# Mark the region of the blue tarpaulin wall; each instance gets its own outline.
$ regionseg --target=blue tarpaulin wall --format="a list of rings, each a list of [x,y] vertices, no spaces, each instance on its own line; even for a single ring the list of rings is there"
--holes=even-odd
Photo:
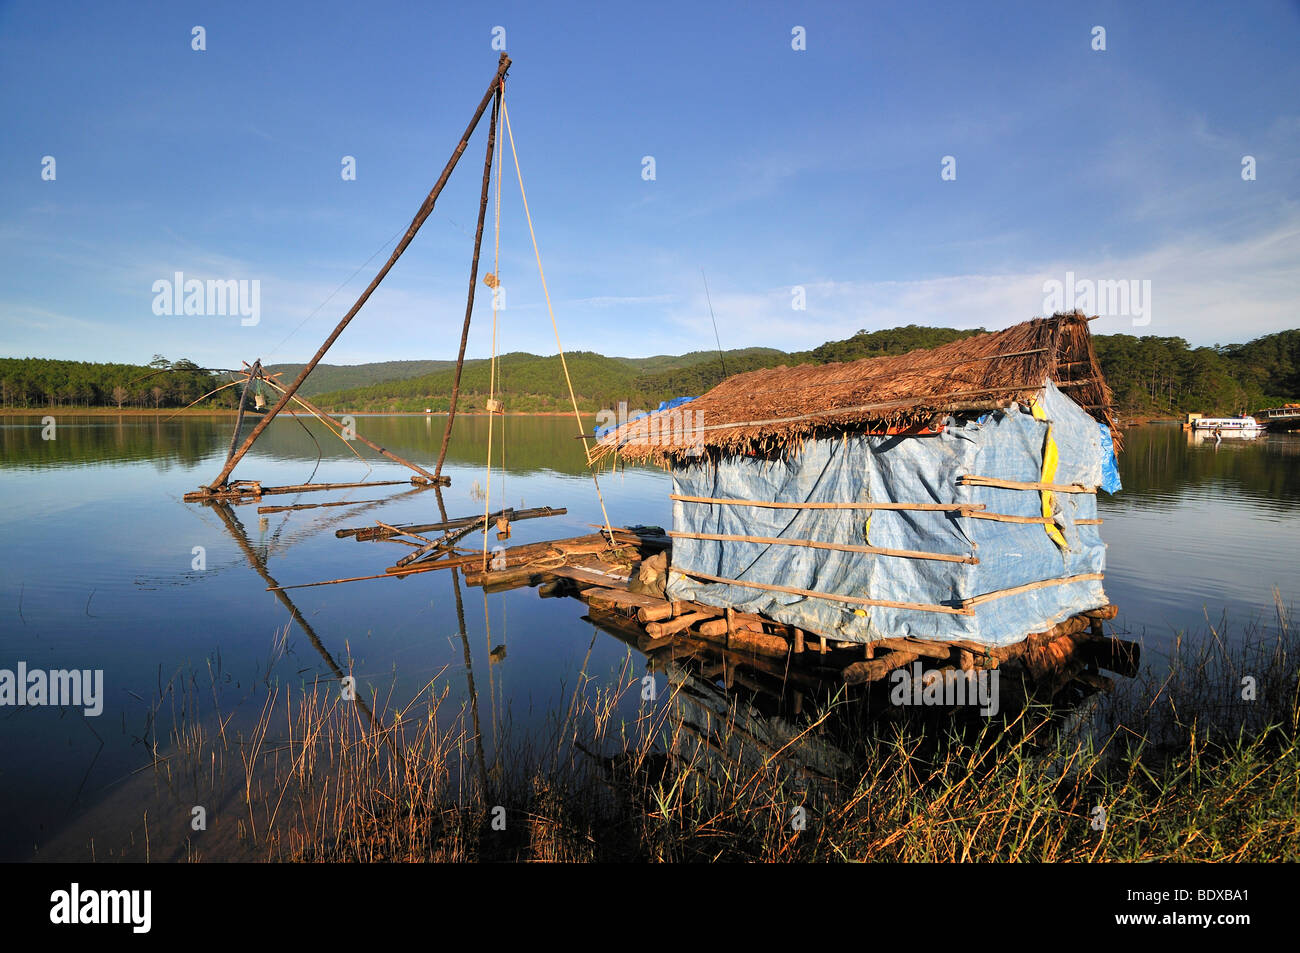
[[[954,606],[965,599],[1030,583],[1104,570],[1105,550],[1096,525],[1076,526],[1076,520],[1097,518],[1095,493],[1054,493],[1054,516],[1068,547],[1063,550],[1043,526],[979,519],[950,511],[790,509],[674,501],[673,525],[678,532],[810,540],[939,553],[977,555],[975,564],[743,542],[674,538],[672,567],[720,577],[893,602]],[[846,436],[806,441],[790,460],[739,456],[676,465],[673,472],[676,495],[785,502],[983,503],[987,512],[1041,518],[1043,504],[1040,492],[957,484],[963,474],[1027,482],[1040,482],[1048,423],[1060,455],[1053,483],[1101,486],[1114,462],[1109,431],[1049,383],[1039,397],[1047,422],[1017,408],[966,421],[949,420],[943,433],[933,436]],[[975,641],[994,646],[1014,643],[1073,614],[1108,604],[1100,580],[1075,581],[981,602],[970,615],[869,606],[697,580],[674,571],[669,578],[667,596],[757,613],[837,640],[865,642],[893,636]]]

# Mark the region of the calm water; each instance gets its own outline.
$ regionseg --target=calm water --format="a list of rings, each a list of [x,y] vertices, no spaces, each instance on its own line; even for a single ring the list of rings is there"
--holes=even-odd
[[[233,508],[238,521],[224,521],[216,510],[182,503],[181,495],[216,475],[229,438],[229,418],[189,418],[163,423],[151,418],[60,417],[55,440],[43,441],[38,417],[0,417],[0,567],[0,669],[103,669],[105,709],[97,719],[55,708],[0,708],[0,858],[65,856],[69,839],[84,845],[84,824],[108,838],[116,816],[138,820],[138,805],[125,795],[138,768],[150,762],[151,706],[173,676],[212,671],[222,684],[260,708],[265,684],[306,684],[350,665],[363,693],[407,701],[433,679],[448,690],[452,710],[468,698],[466,657],[450,572],[290,591],[315,638],[294,624],[255,566],[283,585],[381,572],[406,550],[398,545],[335,538],[334,529],[383,522],[433,522],[439,518],[435,494],[389,487],[265,498],[263,506],[352,499],[352,505],[257,516],[255,504]],[[1276,619],[1274,588],[1289,607],[1300,587],[1300,436],[1271,435],[1250,443],[1194,444],[1178,427],[1157,425],[1130,430],[1120,462],[1125,491],[1100,502],[1109,554],[1106,590],[1121,610],[1115,625],[1145,642],[1147,660],[1156,660],[1179,629],[1201,636],[1226,613],[1232,632]],[[540,727],[569,697],[584,661],[595,678],[611,678],[628,657],[626,646],[582,621],[582,604],[568,599],[540,600],[531,588],[489,595],[461,585],[465,626],[485,736]],[[541,418],[506,421],[506,477],[493,473],[492,505],[568,507],[566,516],[516,523],[510,544],[588,533],[601,516],[571,419]],[[368,479],[406,479],[407,471],[386,463],[368,468],[319,426],[286,419],[274,422],[235,475],[273,485]],[[669,478],[657,469],[604,475],[601,482],[613,523],[670,525]],[[443,494],[449,517],[482,513],[486,419],[461,418],[445,470],[454,482]],[[362,417],[360,431],[404,456],[426,462],[436,455],[442,418]],[[207,568],[194,569],[194,547],[203,547]]]

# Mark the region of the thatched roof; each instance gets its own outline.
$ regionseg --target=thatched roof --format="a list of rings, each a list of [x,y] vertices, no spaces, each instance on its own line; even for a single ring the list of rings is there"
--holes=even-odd
[[[1034,319],[997,332],[972,336],[932,349],[842,363],[771,368],[734,375],[676,411],[666,411],[628,422],[600,441],[592,457],[599,458],[615,452],[624,459],[661,462],[698,457],[699,447],[721,454],[785,452],[815,434],[889,426],[923,424],[950,413],[981,412],[1029,397],[1050,380],[1090,413],[1116,431],[1111,396],[1096,359],[1086,316],[1076,312]],[[682,412],[693,412],[683,428]]]

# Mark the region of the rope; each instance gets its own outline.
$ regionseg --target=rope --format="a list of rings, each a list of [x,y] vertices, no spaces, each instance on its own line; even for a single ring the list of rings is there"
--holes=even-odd
[[[502,113],[520,188],[523,205],[538,268],[548,313],[554,330],[559,354],[579,431],[583,436],[584,452],[597,494],[609,539],[612,545],[613,532],[595,471],[592,467],[592,459],[587,436],[580,413],[560,338],[531,217],[507,109],[502,101]]]
[[[493,322],[488,411],[489,423],[485,501],[485,511],[483,529],[483,552],[482,568],[485,572],[488,567],[488,553],[490,522],[491,459],[493,442],[498,326],[498,307],[500,280],[499,275],[501,179],[501,150],[497,149],[496,158],[497,164],[494,203],[494,256],[492,293],[492,306]],[[500,109],[503,114],[505,109],[504,84],[502,80],[498,94]],[[503,459],[502,466],[504,475],[504,436],[503,432]]]
[[[344,438],[341,431],[334,428],[331,423],[299,399],[294,395],[293,400],[312,416],[319,420],[333,435],[338,437],[356,458],[366,466],[368,473],[373,472],[373,469],[352,445],[351,442]],[[269,377],[265,382],[281,393],[285,393],[285,388],[269,380]],[[297,414],[292,415],[297,418]]]
[[[394,243],[404,233],[405,229],[401,229],[385,242],[342,283],[337,287],[319,304],[291,331],[274,347],[266,355],[267,359],[272,356],[300,330],[309,321],[320,311],[344,288],[354,280],[363,269],[390,245]]]

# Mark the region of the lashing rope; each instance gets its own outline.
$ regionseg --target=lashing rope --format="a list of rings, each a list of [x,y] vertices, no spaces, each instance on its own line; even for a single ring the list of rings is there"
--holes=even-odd
[[[609,540],[613,543],[612,529],[596,473],[592,466],[591,452],[587,442],[588,438],[582,420],[561,342],[531,217],[507,109],[503,97],[501,109],[516,171],[526,218],[548,312],[554,331],[559,355],[573,409],[583,441],[584,452],[597,494]]]
[[[495,158],[497,165],[494,204],[494,262],[491,282],[487,282],[492,291],[492,311],[493,321],[488,410],[489,424],[485,497],[485,511],[483,529],[483,571],[488,568],[488,559],[491,476],[492,471],[491,460],[493,441],[498,328],[498,309],[500,281],[499,274],[501,183],[501,150],[497,148]],[[499,111],[504,115],[505,103],[505,84],[502,80],[498,96]],[[503,419],[503,458],[502,465],[504,469],[504,423]]]

